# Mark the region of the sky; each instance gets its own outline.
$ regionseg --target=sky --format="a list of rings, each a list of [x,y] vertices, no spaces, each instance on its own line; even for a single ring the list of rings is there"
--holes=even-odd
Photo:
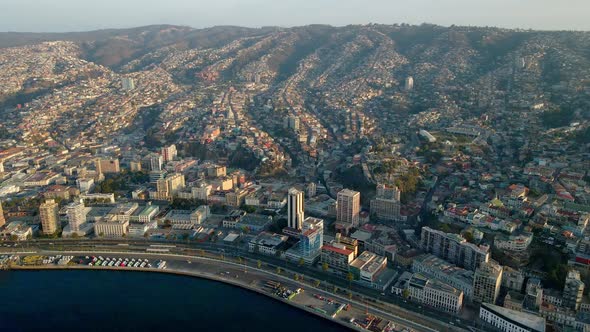
[[[328,24],[338,26],[354,24],[380,23],[384,24],[405,23],[415,24],[430,23],[448,26],[452,25],[493,26],[512,28],[527,28],[547,30],[590,30],[590,0],[0,0],[0,31],[48,32],[83,31],[108,28],[121,28],[157,24],[183,25],[200,28],[222,25],[234,25],[251,27],[270,26],[290,27],[311,24]]]

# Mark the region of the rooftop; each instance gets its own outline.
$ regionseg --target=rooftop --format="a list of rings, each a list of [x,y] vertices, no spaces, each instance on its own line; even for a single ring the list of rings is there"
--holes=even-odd
[[[534,315],[505,308],[495,305],[487,303],[483,303],[481,306],[482,310],[484,308],[487,310],[500,315],[508,319],[519,323],[523,325],[531,328],[535,331],[545,331],[545,319],[541,317]]]

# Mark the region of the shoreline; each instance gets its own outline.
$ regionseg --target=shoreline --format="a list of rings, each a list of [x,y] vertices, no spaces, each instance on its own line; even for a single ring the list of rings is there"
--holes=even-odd
[[[358,327],[340,320],[321,314],[302,305],[272,295],[252,286],[226,278],[221,278],[213,274],[198,272],[191,272],[168,269],[157,269],[108,267],[82,266],[65,266],[12,266],[5,271],[52,271],[78,270],[93,271],[106,271],[135,272],[141,272],[158,273],[203,279],[217,282],[247,290],[264,296],[271,299],[279,301],[290,306],[304,311],[317,317],[328,320],[352,331],[365,331]],[[259,271],[264,273],[266,271]]]

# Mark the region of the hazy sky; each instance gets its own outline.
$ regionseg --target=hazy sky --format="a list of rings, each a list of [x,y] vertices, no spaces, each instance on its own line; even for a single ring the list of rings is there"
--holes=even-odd
[[[171,24],[186,25],[198,28],[220,25],[236,25],[254,27],[273,25],[278,26],[294,26],[318,23],[336,25],[375,23],[408,23],[417,24],[425,22],[446,25],[470,25],[512,27],[543,29],[563,29],[590,30],[590,0],[206,0],[0,0],[0,31],[75,31],[108,28],[131,27],[154,24]]]

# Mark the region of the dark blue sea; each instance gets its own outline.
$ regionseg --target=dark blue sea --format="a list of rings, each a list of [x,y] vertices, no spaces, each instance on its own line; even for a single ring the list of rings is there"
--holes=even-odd
[[[194,278],[156,273],[112,271],[0,271],[0,331],[155,331],[295,331],[299,332],[312,331],[330,332],[335,331],[349,331],[343,327],[269,298],[243,289],[212,281]]]

